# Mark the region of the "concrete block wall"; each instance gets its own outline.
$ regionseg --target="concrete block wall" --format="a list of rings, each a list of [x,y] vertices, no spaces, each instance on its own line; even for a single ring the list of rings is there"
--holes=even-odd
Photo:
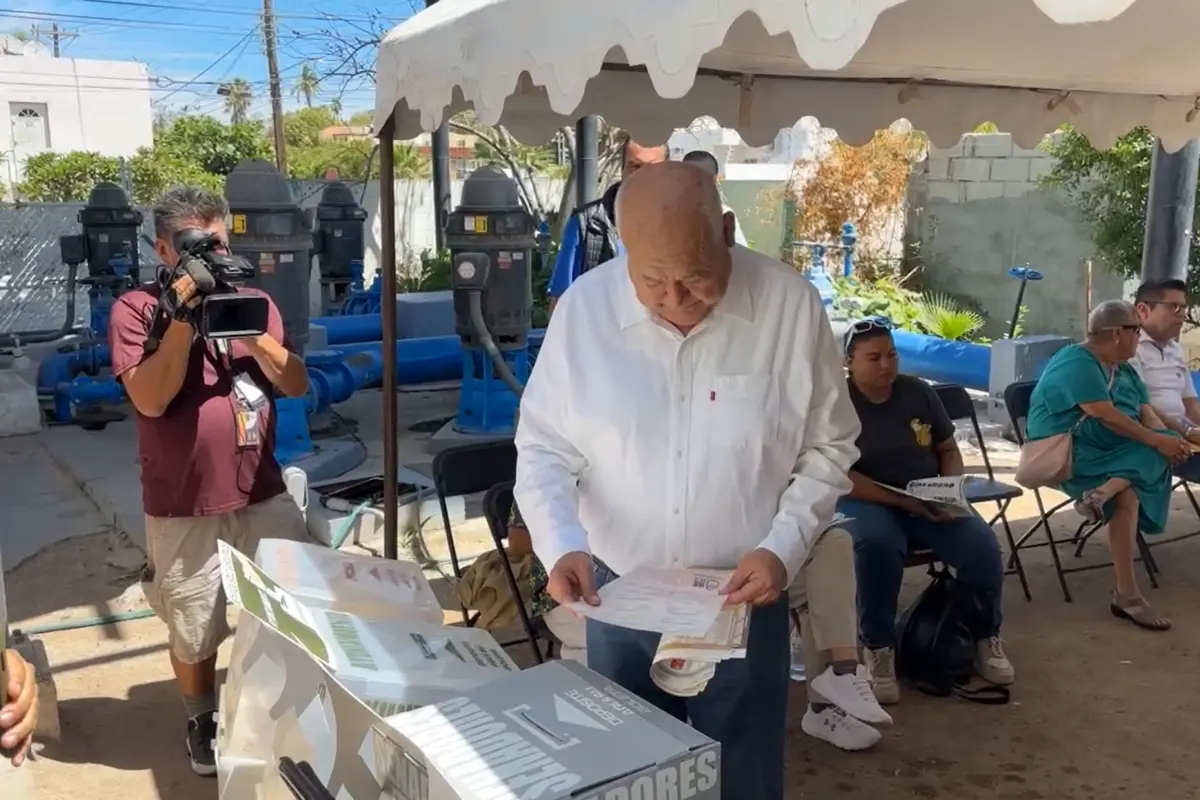
[[[931,196],[953,202],[962,202],[1003,197],[1014,198],[1037,189],[1039,180],[1053,169],[1055,159],[1042,148],[1025,149],[1015,144],[1009,134],[967,134],[954,147],[942,149],[932,148],[929,155],[926,178]]]
[[[1012,266],[1028,264],[1045,275],[1042,281],[1030,284],[1025,295],[1027,333],[1050,333],[1077,338],[1083,329],[1088,304],[1123,296],[1122,281],[1097,261],[1087,268],[1094,254],[1091,233],[1068,198],[1058,191],[1040,186],[1039,180],[1054,168],[1055,159],[1041,147],[1027,149],[1015,144],[1009,134],[967,134],[952,148],[932,148],[924,165],[910,184],[909,241],[919,242],[925,288],[970,299],[988,315],[987,336],[1003,336],[1011,317],[1019,283],[1007,274]]]

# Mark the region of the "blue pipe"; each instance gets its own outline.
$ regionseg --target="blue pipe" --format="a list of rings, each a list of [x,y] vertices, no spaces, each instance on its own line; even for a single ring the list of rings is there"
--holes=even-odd
[[[951,341],[898,329],[892,332],[902,372],[937,382],[955,383],[970,389],[985,391],[989,390],[990,370],[990,347],[969,342]]]
[[[45,359],[39,364],[37,378],[38,394],[45,396],[53,395],[61,384],[70,383],[79,374],[96,375],[103,368],[111,365],[111,355],[107,344],[95,344],[91,346],[84,346],[77,350],[65,353],[59,353]]]
[[[38,382],[39,394],[54,398],[52,411],[55,421],[64,423],[72,421],[74,408],[120,403],[125,399],[123,387],[112,377],[93,379],[79,373],[97,373],[112,362],[107,344],[51,356],[39,365]],[[310,386],[306,406],[310,412],[323,411],[333,404],[343,402],[360,389],[379,385],[382,377],[382,343],[377,341],[341,345],[325,351],[312,351],[306,357]],[[462,345],[457,335],[401,340],[397,341],[396,354],[398,379],[401,384],[411,385],[453,380],[462,376]],[[540,348],[545,330],[533,330],[528,337],[531,364]]]
[[[327,333],[327,344],[334,345],[362,342],[379,342],[382,337],[382,324],[381,313],[373,314],[353,314],[312,318],[309,324],[323,326]]]

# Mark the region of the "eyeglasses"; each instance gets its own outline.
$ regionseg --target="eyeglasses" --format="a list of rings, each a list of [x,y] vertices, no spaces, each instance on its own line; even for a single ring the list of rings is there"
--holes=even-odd
[[[1172,313],[1178,315],[1185,313],[1189,307],[1186,303],[1159,301],[1147,301],[1146,305],[1152,308],[1159,306],[1166,308]]]
[[[861,319],[852,323],[844,335],[843,347],[846,353],[855,338],[874,330],[881,330],[889,332],[895,327],[891,320],[884,316],[878,315]]]

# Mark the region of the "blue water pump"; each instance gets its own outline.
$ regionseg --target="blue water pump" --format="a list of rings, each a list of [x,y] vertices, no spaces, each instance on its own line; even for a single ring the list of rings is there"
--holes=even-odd
[[[82,228],[82,233],[59,238],[62,260],[70,266],[87,262],[87,276],[76,281],[88,287],[91,333],[103,342],[107,339],[108,321],[116,298],[139,284],[138,242],[143,214],[133,207],[124,189],[113,183],[101,182],[94,187],[84,208],[79,211],[78,220]]]
[[[532,325],[531,261],[536,241],[534,219],[520,203],[516,183],[498,168],[482,166],[464,181],[460,205],[447,218],[446,241],[452,256],[452,281],[456,331],[463,343],[464,353],[462,388],[454,429],[463,435],[508,436],[514,432],[518,399],[529,373],[528,338]]]

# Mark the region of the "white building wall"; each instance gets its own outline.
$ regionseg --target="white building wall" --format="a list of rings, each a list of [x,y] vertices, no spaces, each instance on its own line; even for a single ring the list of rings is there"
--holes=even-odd
[[[140,148],[153,144],[153,122],[149,79],[145,65],[141,63],[60,58],[43,55],[1,55],[0,60],[0,113],[6,124],[0,124],[0,146],[6,165],[4,177],[9,182],[19,181],[25,159],[40,152],[91,151],[107,156],[130,157]]]

